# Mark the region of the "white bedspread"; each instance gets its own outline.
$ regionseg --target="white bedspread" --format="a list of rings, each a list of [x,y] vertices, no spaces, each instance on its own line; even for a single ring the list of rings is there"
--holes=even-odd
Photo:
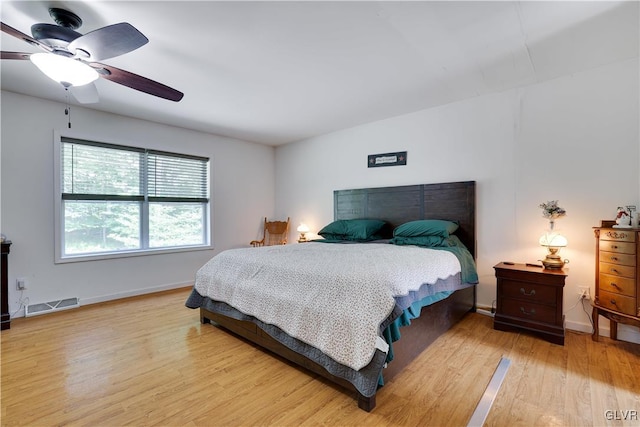
[[[310,242],[302,244],[227,250],[214,257],[197,272],[195,288],[201,295],[223,302],[266,323],[276,325],[288,334],[317,348],[336,361],[357,370],[367,365],[373,356],[379,336],[379,326],[392,311],[395,303],[394,296],[406,295],[426,283],[432,284],[460,272],[461,268],[457,257],[448,251],[387,244],[331,244]]]

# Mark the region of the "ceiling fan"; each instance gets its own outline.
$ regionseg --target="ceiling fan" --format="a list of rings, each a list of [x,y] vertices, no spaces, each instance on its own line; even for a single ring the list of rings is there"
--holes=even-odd
[[[92,31],[83,35],[75,31],[82,25],[82,21],[77,15],[64,9],[50,8],[49,14],[57,24],[37,23],[30,28],[33,38],[0,21],[2,31],[43,50],[39,53],[30,53],[1,51],[1,60],[31,60],[42,72],[68,89],[80,103],[90,103],[97,102],[98,94],[93,82],[100,77],[133,89],[158,97],[177,102],[183,98],[183,93],[163,84],[118,68],[98,62],[130,52],[146,44],[149,40],[133,26],[125,22],[111,25]]]

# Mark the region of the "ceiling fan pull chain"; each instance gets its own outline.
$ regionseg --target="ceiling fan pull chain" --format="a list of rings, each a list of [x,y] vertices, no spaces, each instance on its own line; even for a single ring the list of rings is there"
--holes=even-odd
[[[69,116],[68,117],[68,127],[70,130],[71,126],[71,108],[69,100],[69,92],[68,87],[65,87],[66,102],[65,115]]]

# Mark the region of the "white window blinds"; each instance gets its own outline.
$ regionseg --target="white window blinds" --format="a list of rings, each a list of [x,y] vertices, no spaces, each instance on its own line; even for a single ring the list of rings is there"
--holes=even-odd
[[[62,137],[61,151],[62,167],[62,198],[66,200],[128,200],[135,201],[144,199],[157,202],[193,202],[204,203],[208,202],[208,158],[172,153],[77,140]]]
[[[147,154],[148,180],[148,196],[150,201],[187,201],[208,202],[207,193],[207,159],[164,153],[150,150]]]

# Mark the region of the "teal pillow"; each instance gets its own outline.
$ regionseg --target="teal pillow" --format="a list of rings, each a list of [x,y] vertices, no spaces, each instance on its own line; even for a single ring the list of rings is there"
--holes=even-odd
[[[444,238],[448,238],[450,234],[454,233],[458,228],[458,224],[452,221],[440,220],[416,220],[401,225],[396,228],[393,233],[393,237],[408,237],[431,236],[439,236]]]
[[[318,233],[322,238],[333,240],[359,240],[364,241],[377,239],[380,231],[386,225],[385,221],[374,219],[351,219],[347,220],[338,220],[331,223],[322,228]]]
[[[325,233],[321,234],[319,233],[323,238],[325,240],[338,241],[345,240],[343,234],[339,234]]]
[[[395,237],[390,240],[390,243],[397,245],[413,245],[425,247],[434,247],[449,246],[445,244],[447,239],[441,236],[424,236],[406,237],[398,236],[400,237]]]
[[[411,245],[423,247],[464,247],[464,246],[457,236],[453,235],[447,238],[440,236],[435,236],[430,236],[401,237],[395,237],[390,239],[390,243],[397,245]]]

